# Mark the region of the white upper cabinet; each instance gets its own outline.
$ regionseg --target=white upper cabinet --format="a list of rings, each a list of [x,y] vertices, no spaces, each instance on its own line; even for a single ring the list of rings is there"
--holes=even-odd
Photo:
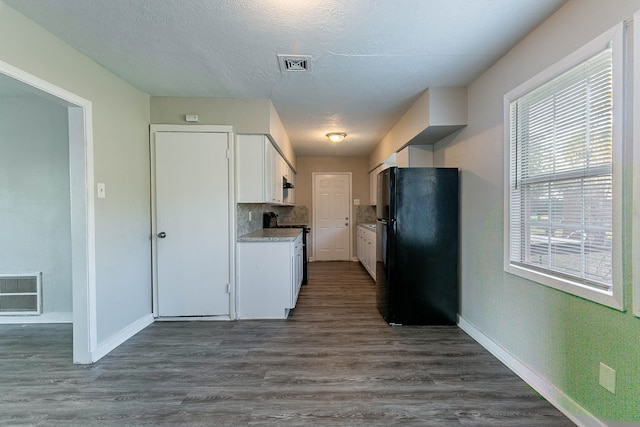
[[[236,138],[236,173],[237,203],[246,203],[293,204],[293,190],[283,191],[283,185],[285,176],[289,182],[293,182],[293,172],[268,138],[264,135],[247,135],[239,134]]]
[[[376,205],[377,201],[377,177],[378,173],[382,171],[385,168],[384,165],[380,165],[369,173],[370,183],[370,205]]]
[[[285,162],[284,161],[283,169],[284,167],[283,175],[287,180],[287,182],[294,186],[294,188],[284,189],[283,193],[284,203],[288,205],[294,205],[295,203],[295,173],[291,167]]]
[[[265,138],[265,149],[266,157],[265,161],[268,165],[265,177],[265,186],[268,190],[266,195],[265,202],[275,204],[283,204],[283,185],[282,166],[284,162],[269,140]]]
[[[396,153],[396,165],[399,167],[433,167],[433,147],[430,145],[408,145]]]
[[[377,177],[378,173],[390,167],[397,165],[397,153],[394,153],[384,160],[384,162],[369,173],[370,183],[370,205],[376,205],[377,201]]]
[[[265,185],[265,180],[267,165],[265,158],[265,143],[266,137],[262,135],[236,135],[236,175],[237,203],[262,203],[266,200]]]

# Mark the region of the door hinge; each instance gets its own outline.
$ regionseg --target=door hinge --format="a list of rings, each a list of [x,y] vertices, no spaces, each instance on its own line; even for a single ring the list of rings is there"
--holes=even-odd
[[[230,294],[230,289],[231,291],[230,286],[230,284],[227,284],[226,287],[226,293],[229,294]]]
[[[228,148],[226,151],[226,158],[229,159],[230,159],[230,151]]]

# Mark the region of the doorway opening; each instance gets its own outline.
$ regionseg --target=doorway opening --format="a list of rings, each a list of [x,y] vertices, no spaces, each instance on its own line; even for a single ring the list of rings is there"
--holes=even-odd
[[[28,103],[36,104],[41,103],[59,107],[62,117],[66,117],[68,149],[63,155],[67,156],[68,174],[64,178],[68,193],[66,218],[68,222],[68,228],[61,233],[68,239],[67,262],[71,261],[66,275],[71,284],[71,301],[66,303],[72,314],[65,320],[73,322],[73,363],[92,363],[94,359],[92,352],[97,347],[96,326],[95,255],[95,238],[93,184],[92,103],[88,101],[4,62],[0,61],[0,95],[29,98]],[[8,186],[2,189],[6,199],[20,192],[19,187]],[[16,316],[15,322],[28,323],[26,316]],[[12,273],[10,265],[3,265],[0,272]],[[35,184],[48,185],[41,176]],[[30,126],[38,126],[36,122],[29,122]],[[23,164],[26,169],[33,165]],[[24,163],[24,158],[15,160]]]

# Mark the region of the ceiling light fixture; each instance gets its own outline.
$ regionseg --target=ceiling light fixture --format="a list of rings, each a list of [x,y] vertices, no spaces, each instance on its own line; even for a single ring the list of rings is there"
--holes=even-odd
[[[347,135],[346,133],[342,132],[331,132],[326,134],[327,137],[331,143],[336,144],[342,142]]]

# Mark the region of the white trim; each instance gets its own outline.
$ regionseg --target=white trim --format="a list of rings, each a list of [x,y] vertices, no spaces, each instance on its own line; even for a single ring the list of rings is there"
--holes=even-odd
[[[632,260],[631,264],[632,274],[632,288],[633,310],[634,315],[640,317],[640,10],[634,14],[633,53],[633,104],[632,109],[633,113],[632,118],[633,137],[632,156],[632,175],[633,177],[631,185],[632,197],[632,218],[631,222],[632,234]]]
[[[184,317],[166,316],[164,317],[158,317],[154,320],[160,322],[189,321],[227,321],[234,320],[229,316],[186,316]]]
[[[102,341],[92,352],[92,360],[97,361],[131,338],[154,322],[154,318],[152,314],[147,314],[136,321],[127,326],[110,337]]]
[[[597,426],[606,427],[607,425],[584,408],[541,375],[529,367],[478,329],[476,326],[459,315],[458,320],[458,326],[511,370],[571,420],[579,426],[592,427]]]
[[[157,240],[153,237],[157,235],[156,201],[155,196],[156,192],[155,147],[155,132],[172,132],[183,133],[187,132],[208,133],[227,133],[228,169],[228,179],[229,185],[228,196],[229,210],[228,214],[229,220],[229,296],[229,316],[219,316],[218,320],[234,320],[237,314],[236,305],[236,275],[235,271],[236,229],[235,177],[235,149],[233,127],[228,125],[187,125],[151,124],[150,129],[149,143],[150,147],[151,219],[152,275],[152,306],[153,316],[159,320],[166,320],[170,318],[160,318],[158,314]],[[187,317],[181,320],[195,320]],[[211,318],[207,317],[202,320]]]
[[[12,316],[0,317],[0,324],[43,324],[66,323],[73,323],[73,313],[69,312],[51,312],[49,313],[44,313],[40,315],[22,316]]]
[[[510,91],[503,97],[504,178],[504,222],[503,263],[505,271],[543,285],[569,293],[618,310],[624,311],[623,246],[623,229],[622,225],[623,187],[622,176],[624,137],[624,23],[621,22],[582,47]],[[609,42],[613,42],[613,154],[613,233],[615,237],[613,241],[612,258],[613,275],[611,292],[605,292],[554,276],[514,265],[510,264],[510,106],[511,102],[535,88],[549,81],[578,64],[583,62],[602,50]]]
[[[73,326],[73,363],[93,363],[92,354],[97,345],[95,235],[94,176],[93,149],[92,105],[90,101],[17,68],[0,60],[0,73],[19,81],[41,92],[41,96],[67,106],[69,117],[69,150],[70,172],[71,212]]]
[[[315,198],[315,182],[316,176],[327,175],[348,175],[349,179],[349,192],[348,196],[349,210],[349,231],[348,229],[349,237],[349,252],[347,261],[353,257],[353,250],[352,252],[353,244],[353,227],[352,229],[354,218],[353,214],[352,193],[352,172],[312,172],[312,211],[313,215],[312,226],[312,235],[317,237],[317,230],[315,210],[316,209]],[[313,249],[314,257],[309,257],[309,262],[314,262],[317,251],[317,240],[314,236],[313,241]]]

